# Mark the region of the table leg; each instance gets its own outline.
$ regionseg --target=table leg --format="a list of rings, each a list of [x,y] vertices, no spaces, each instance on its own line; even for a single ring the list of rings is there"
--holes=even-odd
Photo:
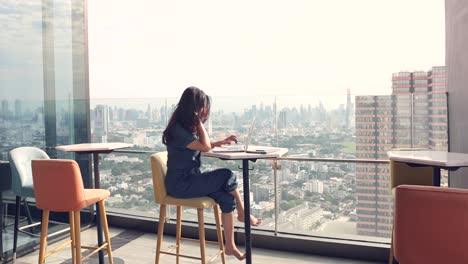
[[[437,167],[433,167],[433,186],[440,186],[441,178],[441,169]]]
[[[99,153],[95,152],[93,154],[94,182],[94,188],[99,190],[100,186],[99,163]],[[103,239],[102,226],[100,216],[100,209],[98,205],[99,204],[95,204],[96,208],[96,223],[97,231],[98,247],[100,247],[103,243]],[[102,250],[98,252],[99,258],[99,264],[104,264],[104,254]]]
[[[243,173],[243,180],[244,200],[245,222],[244,220],[245,228],[245,237],[246,257],[246,264],[251,264],[252,262],[251,243],[251,238],[250,207],[250,200],[249,177],[249,160],[245,159],[243,159],[243,165],[242,163]]]

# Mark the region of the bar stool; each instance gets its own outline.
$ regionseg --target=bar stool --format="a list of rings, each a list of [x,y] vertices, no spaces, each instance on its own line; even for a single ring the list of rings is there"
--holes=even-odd
[[[84,189],[80,169],[76,161],[65,159],[51,159],[47,160],[32,160],[32,171],[36,198],[37,208],[43,209],[42,224],[42,229],[40,242],[39,263],[43,264],[46,258],[55,253],[69,244],[71,244],[72,258],[74,264],[81,264],[83,260],[102,250],[106,250],[109,257],[109,263],[113,264],[113,259],[108,226],[104,202],[104,199],[110,196],[109,191],[101,189]],[[103,229],[106,241],[101,247],[93,246],[81,246],[80,210],[95,203],[99,204]],[[72,238],[56,248],[46,255],[47,239],[47,234],[50,211],[61,212],[69,212],[70,226],[70,236]],[[93,249],[93,252],[82,258],[81,248]]]
[[[35,198],[31,167],[31,159],[49,159],[47,153],[40,149],[35,147],[19,147],[11,150],[8,154],[9,161],[11,172],[11,190],[16,198],[16,210],[14,226],[13,248],[12,252],[13,256],[13,261],[15,261],[17,248],[18,236],[18,232],[22,232],[32,236],[38,236],[35,234],[25,230],[41,224],[41,222],[33,222],[26,199],[29,198]],[[20,207],[22,202],[24,203],[28,221],[28,225],[19,227],[20,211]]]
[[[219,246],[219,250],[215,256],[209,261],[211,261],[221,255],[222,263],[226,263],[225,258],[224,247],[219,208],[215,201],[209,197],[203,197],[187,199],[181,199],[175,198],[167,194],[164,181],[167,170],[167,152],[159,152],[150,156],[151,161],[155,199],[156,203],[160,203],[160,211],[156,252],[156,264],[160,263],[161,252],[162,253],[176,256],[176,263],[179,263],[179,257],[182,257],[201,260],[202,264],[206,264],[205,243],[217,243]],[[192,240],[190,239],[181,237],[181,226],[182,208],[183,206],[197,209],[198,217],[198,227],[201,258],[187,255],[180,254],[182,240]],[[176,254],[169,251],[161,251],[161,248],[163,240],[164,224],[166,215],[166,205],[173,205],[177,207],[176,238]],[[203,214],[205,208],[210,208],[213,207],[217,231],[218,242],[210,241],[205,241],[204,217]]]

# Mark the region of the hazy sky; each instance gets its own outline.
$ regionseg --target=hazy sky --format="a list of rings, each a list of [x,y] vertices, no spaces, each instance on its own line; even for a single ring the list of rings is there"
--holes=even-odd
[[[433,66],[445,65],[445,16],[443,0],[243,0],[230,1],[210,0],[173,0],[169,1],[141,0],[88,0],[90,84],[91,98],[140,98],[173,96],[178,97],[186,86],[195,85],[214,96],[254,95],[258,96],[275,95],[344,95],[348,87],[352,94],[390,94],[391,73],[405,70],[428,70]]]

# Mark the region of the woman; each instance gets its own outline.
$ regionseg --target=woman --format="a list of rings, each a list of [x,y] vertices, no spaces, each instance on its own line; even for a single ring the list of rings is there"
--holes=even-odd
[[[183,93],[177,106],[169,121],[167,128],[163,131],[163,142],[167,147],[168,154],[167,173],[165,181],[167,192],[177,198],[190,198],[208,196],[215,200],[220,206],[222,213],[221,219],[223,224],[226,241],[225,250],[225,255],[233,255],[240,260],[246,258],[237,248],[234,241],[234,210],[237,209],[239,221],[244,222],[244,205],[237,187],[236,177],[231,170],[225,168],[201,173],[200,168],[200,153],[209,151],[214,147],[237,142],[236,136],[232,135],[221,141],[211,142],[203,123],[209,118],[210,108],[210,98],[201,90],[195,87],[188,87]],[[251,225],[257,225],[261,223],[261,219],[250,216]]]

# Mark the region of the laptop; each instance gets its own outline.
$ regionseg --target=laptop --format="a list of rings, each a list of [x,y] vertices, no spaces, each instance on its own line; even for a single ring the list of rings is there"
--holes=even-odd
[[[220,153],[244,152],[249,153],[266,154],[275,151],[274,149],[267,150],[263,149],[249,149],[249,144],[252,137],[256,118],[254,117],[252,121],[247,134],[245,138],[244,143],[243,145],[228,145],[220,147],[216,147],[212,149],[213,152]]]

